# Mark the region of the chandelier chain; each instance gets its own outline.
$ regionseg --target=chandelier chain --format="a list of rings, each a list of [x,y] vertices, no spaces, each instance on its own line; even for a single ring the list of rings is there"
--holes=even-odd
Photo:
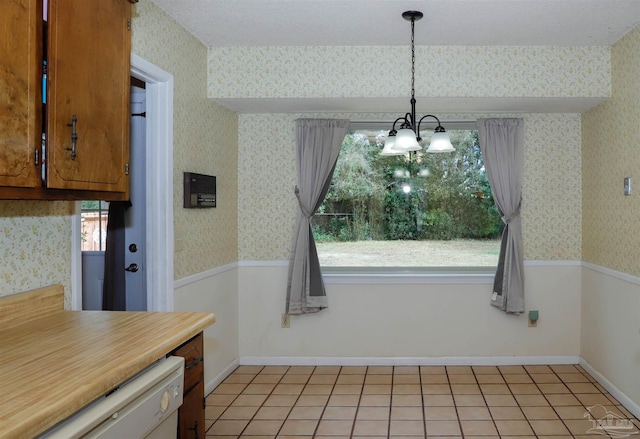
[[[414,35],[415,19],[411,18],[411,62],[412,66],[411,73],[412,77],[411,88],[411,94],[412,98],[415,98],[415,54]]]
[[[428,152],[452,152],[456,150],[451,143],[449,137],[437,116],[430,114],[425,115],[418,120],[416,116],[415,81],[415,22],[423,18],[423,13],[419,11],[411,10],[403,12],[402,16],[404,19],[411,22],[411,111],[406,113],[395,120],[385,142],[381,155],[401,155],[422,149],[419,143],[422,139],[420,135],[420,128],[423,120],[427,118],[432,118],[436,120],[437,124],[431,137],[431,142],[426,150]],[[400,124],[399,131],[396,131],[396,124]]]

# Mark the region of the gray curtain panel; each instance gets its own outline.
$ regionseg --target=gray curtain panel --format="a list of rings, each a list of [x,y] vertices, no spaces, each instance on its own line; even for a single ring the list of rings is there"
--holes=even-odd
[[[113,201],[109,203],[106,239],[103,290],[102,309],[112,311],[122,311],[126,310],[126,295],[125,264],[125,212],[131,205],[131,201]]]
[[[331,180],[343,140],[349,128],[349,120],[315,119],[297,119],[296,124],[297,154],[297,184],[295,191],[299,207],[293,238],[289,267],[286,306],[286,313],[294,315],[317,312],[327,307],[327,300],[311,226],[310,220],[323,201],[330,186]]]
[[[524,280],[522,230],[520,211],[521,202],[524,155],[524,119],[478,119],[477,124],[479,135],[479,141],[485,167],[495,202],[506,225],[502,237],[501,248],[492,297],[491,304],[508,313],[518,314],[524,312]]]

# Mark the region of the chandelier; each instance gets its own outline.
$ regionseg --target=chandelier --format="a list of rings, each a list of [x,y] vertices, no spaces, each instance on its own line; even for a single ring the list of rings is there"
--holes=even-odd
[[[431,138],[430,144],[426,151],[430,153],[445,152],[453,152],[455,150],[451,143],[449,136],[437,117],[433,115],[425,115],[416,123],[415,77],[415,52],[414,31],[415,21],[419,20],[423,17],[423,13],[419,11],[407,11],[402,14],[403,19],[411,22],[411,112],[404,115],[396,119],[385,141],[381,155],[402,155],[413,151],[417,151],[422,149],[418,142],[422,140],[420,136],[420,128],[422,121],[426,118],[433,118],[437,121],[437,125]],[[396,124],[400,122],[400,129],[396,131]]]

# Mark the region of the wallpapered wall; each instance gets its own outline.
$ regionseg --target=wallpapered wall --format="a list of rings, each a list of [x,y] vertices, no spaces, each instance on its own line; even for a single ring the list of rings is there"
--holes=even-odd
[[[610,47],[416,47],[416,70],[420,72],[415,85],[425,96],[450,98],[469,97],[556,97],[577,98],[610,96]],[[208,93],[211,98],[288,98],[393,97],[406,96],[406,85],[397,80],[395,69],[380,68],[380,60],[396,58],[402,63],[402,51],[407,51],[407,72],[410,66],[409,48],[387,47],[230,47],[209,49]],[[527,133],[523,214],[526,259],[546,260],[579,260],[581,256],[581,197],[580,114],[525,114]],[[239,231],[239,256],[241,260],[282,260],[288,258],[291,230],[296,206],[293,191],[295,183],[295,143],[294,120],[299,117],[313,117],[309,114],[244,114],[239,116]],[[317,117],[342,117],[354,120],[373,119],[395,119],[396,114],[318,114]],[[453,118],[478,118],[480,114],[449,116]],[[269,135],[253,128],[268,125]]]
[[[640,28],[636,28],[619,41],[612,49],[612,99],[584,114],[583,119],[583,226],[583,260],[636,276],[640,276],[640,190],[640,129],[638,123],[640,115]],[[633,177],[632,196],[623,196],[623,177]]]
[[[71,223],[72,203],[66,202],[34,201],[0,201],[0,296],[58,283],[63,285],[66,292],[71,290]]]
[[[524,255],[527,260],[581,260],[581,216],[582,208],[581,183],[580,114],[453,115],[442,115],[444,119],[472,119],[480,117],[524,117],[526,127],[526,143],[522,214],[523,221]],[[370,114],[245,114],[239,116],[239,228],[242,232],[239,237],[239,260],[271,261],[288,259],[297,203],[293,191],[296,181],[295,146],[295,118],[307,117],[347,118],[353,120],[392,120],[394,115]],[[269,134],[265,136],[265,131],[252,128],[269,126]]]
[[[390,97],[407,96],[407,83],[397,79],[397,71],[410,72],[410,53],[408,47],[384,46],[355,47],[243,47],[209,48],[209,71],[208,96],[214,98],[273,98]],[[610,51],[608,47],[500,47],[418,46],[416,50],[416,71],[421,72],[416,79],[416,88],[427,97],[605,97],[610,95]],[[387,69],[386,60],[396,60],[396,68]]]
[[[178,279],[229,263],[237,261],[237,116],[207,98],[206,94],[207,72],[207,48],[150,0],[143,0],[133,6],[133,21],[132,52],[146,59],[174,76],[174,170],[172,178],[174,183],[174,231],[177,245],[174,260],[175,278]],[[217,176],[217,207],[212,209],[183,209],[183,175],[185,171]]]

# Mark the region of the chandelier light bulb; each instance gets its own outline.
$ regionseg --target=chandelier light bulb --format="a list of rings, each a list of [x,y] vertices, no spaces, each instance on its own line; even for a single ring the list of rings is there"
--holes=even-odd
[[[402,151],[403,153],[420,150],[422,148],[419,144],[416,138],[416,133],[412,129],[408,128],[404,128],[399,130],[395,137],[396,138],[392,147],[393,150]]]
[[[430,144],[426,151],[430,153],[452,152],[456,150],[451,143],[449,135],[445,131],[439,132],[437,131],[432,135]]]
[[[386,156],[403,155],[406,153],[405,152],[398,150],[394,149],[395,140],[396,136],[395,134],[389,134],[385,140],[383,149],[381,153],[380,154]]]

